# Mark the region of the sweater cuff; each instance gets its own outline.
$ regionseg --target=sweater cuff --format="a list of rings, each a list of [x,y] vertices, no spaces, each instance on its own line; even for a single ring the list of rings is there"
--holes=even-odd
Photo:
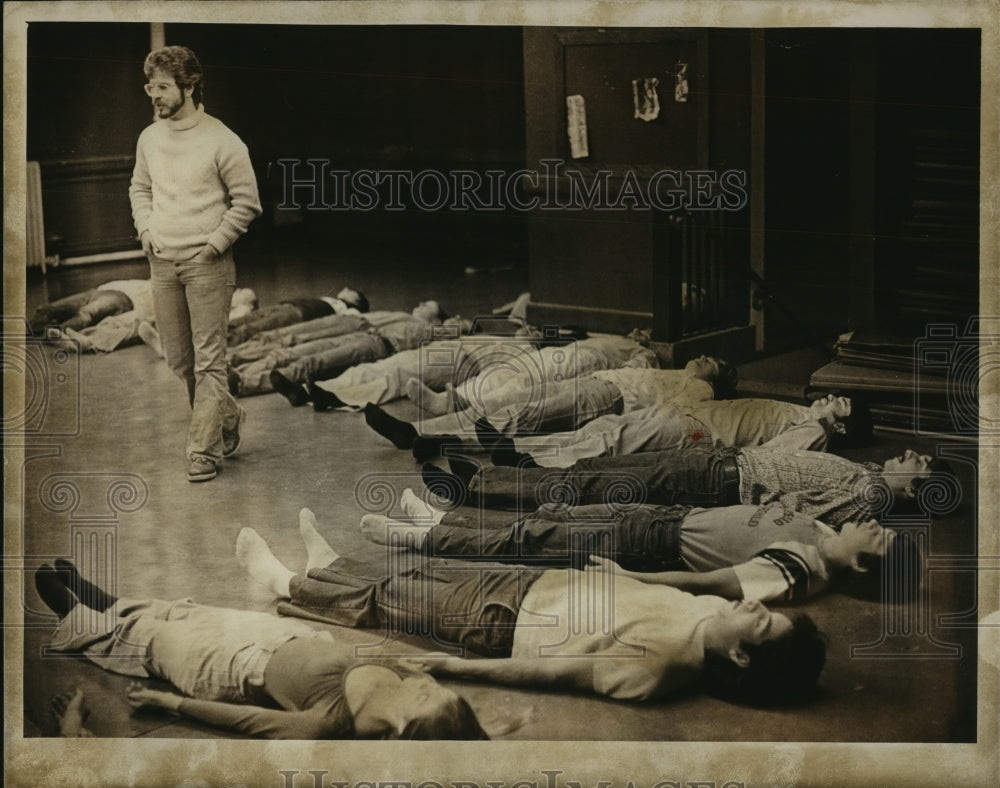
[[[220,254],[225,253],[235,242],[238,236],[232,236],[221,227],[209,235],[206,242],[216,249]]]

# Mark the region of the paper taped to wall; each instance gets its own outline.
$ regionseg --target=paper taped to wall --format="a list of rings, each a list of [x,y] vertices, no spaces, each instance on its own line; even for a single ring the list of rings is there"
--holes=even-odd
[[[640,80],[636,79],[632,81],[634,109],[634,118],[649,122],[656,119],[660,112],[660,106],[657,91],[659,79],[655,77],[649,77],[641,80],[642,84],[641,96],[639,85]]]
[[[567,127],[570,145],[571,158],[577,159],[589,156],[587,133],[585,102],[583,95],[572,95],[566,97],[567,111]]]

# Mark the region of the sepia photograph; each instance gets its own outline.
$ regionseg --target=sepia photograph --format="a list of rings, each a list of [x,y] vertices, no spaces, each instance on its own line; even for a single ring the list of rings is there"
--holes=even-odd
[[[874,3],[542,2],[23,2],[4,5],[4,487],[5,783],[15,785],[355,788],[623,788],[997,784],[1000,645],[998,213],[1000,209],[1000,18],[995,1]]]

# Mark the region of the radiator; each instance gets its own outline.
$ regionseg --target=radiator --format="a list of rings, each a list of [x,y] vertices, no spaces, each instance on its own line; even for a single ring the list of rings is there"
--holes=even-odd
[[[28,161],[26,176],[26,266],[41,266],[44,273],[46,264],[45,235],[43,213],[41,176],[40,164],[36,161]]]

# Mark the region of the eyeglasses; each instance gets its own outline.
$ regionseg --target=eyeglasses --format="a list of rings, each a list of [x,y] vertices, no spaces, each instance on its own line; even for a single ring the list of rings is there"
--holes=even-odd
[[[143,85],[143,87],[147,95],[151,96],[155,94],[164,94],[168,92],[172,89],[177,88],[177,84],[167,83],[147,83]]]

